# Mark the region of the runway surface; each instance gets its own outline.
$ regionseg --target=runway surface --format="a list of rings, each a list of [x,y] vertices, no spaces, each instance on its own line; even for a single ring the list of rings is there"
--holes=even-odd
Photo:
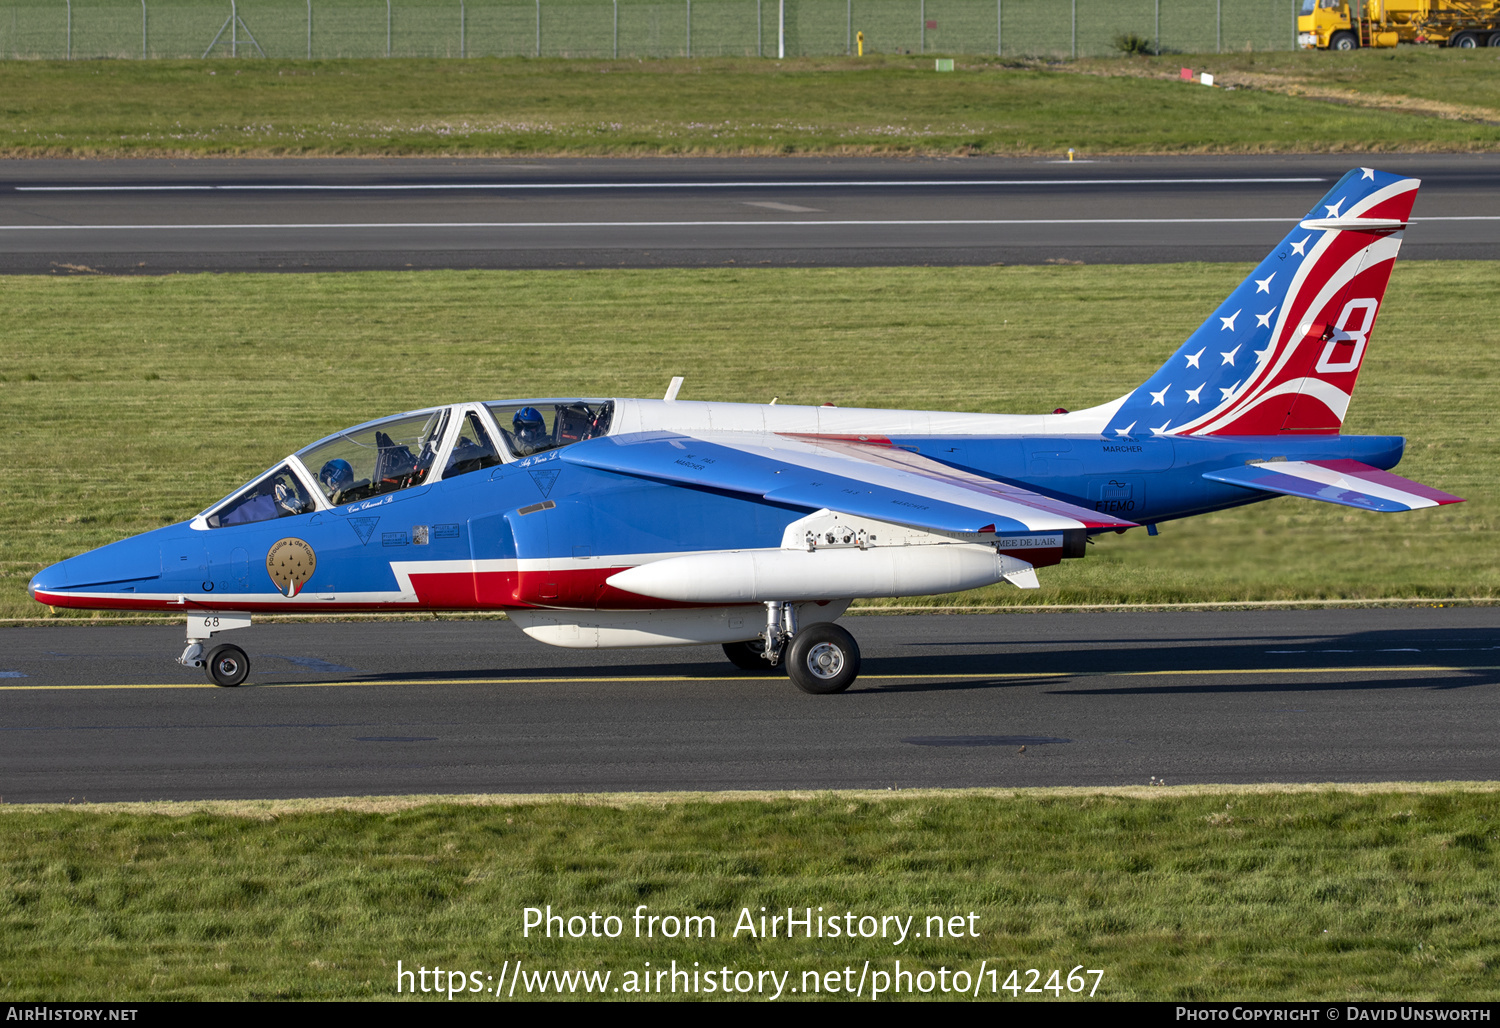
[[[251,680],[239,689],[218,689],[172,661],[184,643],[177,626],[0,628],[0,795],[4,802],[318,796],[351,794],[1076,785],[1425,780],[1500,779],[1500,607],[1164,613],[1029,613],[845,618],[865,652],[863,676],[846,695],[802,695],[783,677],[737,672],[711,647],[625,651],[565,651],[534,644],[507,621],[259,625],[227,636],[251,653]]]
[[[979,264],[1069,262],[1104,263],[1257,260],[1350,168],[1365,163],[1425,180],[1402,255],[1410,259],[1500,258],[1500,155],[1119,158],[1087,162],[978,158],[918,159],[268,160],[0,161],[0,273],[46,273],[546,267]]]

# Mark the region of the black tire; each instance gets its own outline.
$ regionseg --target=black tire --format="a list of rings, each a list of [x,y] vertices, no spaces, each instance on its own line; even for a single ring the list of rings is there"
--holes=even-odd
[[[231,644],[224,644],[213,648],[208,654],[205,660],[205,666],[210,680],[220,687],[236,687],[244,681],[249,671],[249,662],[247,656],[243,650]]]
[[[1358,38],[1351,32],[1336,32],[1330,39],[1329,49],[1339,51],[1352,51],[1359,48]]]
[[[1488,39],[1488,46],[1493,47],[1500,47],[1500,32],[1493,32]]]
[[[1477,36],[1470,32],[1461,32],[1450,39],[1449,46],[1453,48],[1464,49],[1473,49],[1478,47],[1480,42]]]
[[[768,671],[773,669],[773,665],[765,658],[763,642],[758,639],[749,641],[723,644],[722,648],[726,657],[738,668],[748,671]]]
[[[802,691],[815,694],[831,694],[845,691],[858,677],[861,659],[857,642],[846,630],[833,623],[817,623],[802,629],[793,639],[786,661],[788,673],[793,683]]]

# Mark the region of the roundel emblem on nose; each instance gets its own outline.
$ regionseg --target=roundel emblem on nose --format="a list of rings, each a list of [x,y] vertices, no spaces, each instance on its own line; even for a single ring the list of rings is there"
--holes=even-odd
[[[291,537],[281,539],[271,546],[266,558],[267,571],[280,592],[288,597],[295,597],[311,578],[316,568],[316,556],[311,546],[302,539]]]

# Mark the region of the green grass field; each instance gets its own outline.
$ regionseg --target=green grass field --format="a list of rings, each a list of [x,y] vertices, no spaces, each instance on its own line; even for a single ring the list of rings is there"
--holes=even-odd
[[[609,971],[618,985],[627,971],[678,966],[787,973],[790,988],[805,986],[804,972],[883,970],[980,969],[1040,969],[1100,969],[1099,999],[1496,999],[1500,930],[1495,794],[1490,788],[1387,786],[1296,791],[1261,788],[850,794],[511,800],[495,804],[300,801],[155,808],[0,808],[0,994],[9,1000],[292,999],[394,998],[397,965],[498,974],[519,959],[530,971]],[[961,916],[965,937],[871,940],[733,937],[742,908],[906,916]],[[521,936],[524,907],[549,905],[562,914],[624,915],[620,939],[549,939]],[[641,904],[659,915],[713,915],[714,938],[635,940],[629,915]]]
[[[1403,48],[1391,54],[1278,53],[1051,63],[962,57],[954,74],[936,74],[926,57],[589,61],[553,59],[0,62],[0,156],[292,155],[939,154],[1182,153],[1492,151],[1500,146],[1500,54]],[[1175,80],[1179,61],[1238,77],[1236,89],[1209,89]]]
[[[211,56],[291,58],[404,57],[643,57],[776,56],[778,21],[784,16],[786,53],[791,57],[857,53],[855,33],[863,33],[866,53],[994,54],[1002,41],[1005,55],[1059,56],[1113,54],[1115,37],[1126,31],[1154,38],[1159,27],[1162,52],[1295,48],[1292,12],[1287,0],[1248,0],[1225,6],[1206,0],[1075,0],[1070,4],[1046,0],[923,0],[706,0],[508,0],[394,0],[387,5],[360,0],[238,0],[239,28],[220,35]],[[61,10],[52,0],[0,0],[0,58],[66,58],[80,59],[197,58],[204,54],[226,21],[228,10],[215,0],[76,0]],[[1005,23],[996,25],[1002,5]]]
[[[190,516],[282,457],[327,433],[382,414],[462,399],[563,395],[660,396],[672,374],[686,375],[683,398],[1021,413],[1083,408],[1117,397],[1148,377],[1249,269],[1248,265],[988,268],[635,270],[0,278],[9,327],[0,348],[0,434],[7,440],[11,477],[0,515],[0,618],[46,615],[24,595],[26,581],[42,566],[89,548]],[[1140,531],[1101,537],[1085,559],[1043,572],[1043,589],[1026,593],[1006,585],[933,601],[940,603],[1200,602],[1273,599],[1497,596],[1500,555],[1493,543],[1500,447],[1491,431],[1499,332],[1489,314],[1499,265],[1479,262],[1400,262],[1396,268],[1346,426],[1347,432],[1407,435],[1409,451],[1398,472],[1470,499],[1441,509],[1384,516],[1288,498],[1165,525],[1156,539]]]
[[[1500,133],[1500,52],[1449,50],[1436,47],[1404,46],[1392,49],[1369,49],[1348,53],[1318,52],[1200,54],[1109,60],[1080,60],[1070,66],[1081,72],[1114,77],[1124,75],[1175,78],[1183,65],[1215,74],[1221,84],[1254,91],[1267,91],[1320,103],[1346,104],[1485,124],[1491,139]]]

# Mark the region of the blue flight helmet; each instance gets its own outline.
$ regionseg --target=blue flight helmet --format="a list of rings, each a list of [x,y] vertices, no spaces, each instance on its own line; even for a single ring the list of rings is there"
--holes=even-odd
[[[535,407],[526,406],[517,411],[513,418],[513,429],[516,438],[525,452],[532,452],[543,447],[549,441],[546,425],[542,415]]]
[[[336,458],[326,462],[321,469],[318,476],[319,480],[329,489],[331,495],[349,487],[354,481],[353,467],[343,459]]]

